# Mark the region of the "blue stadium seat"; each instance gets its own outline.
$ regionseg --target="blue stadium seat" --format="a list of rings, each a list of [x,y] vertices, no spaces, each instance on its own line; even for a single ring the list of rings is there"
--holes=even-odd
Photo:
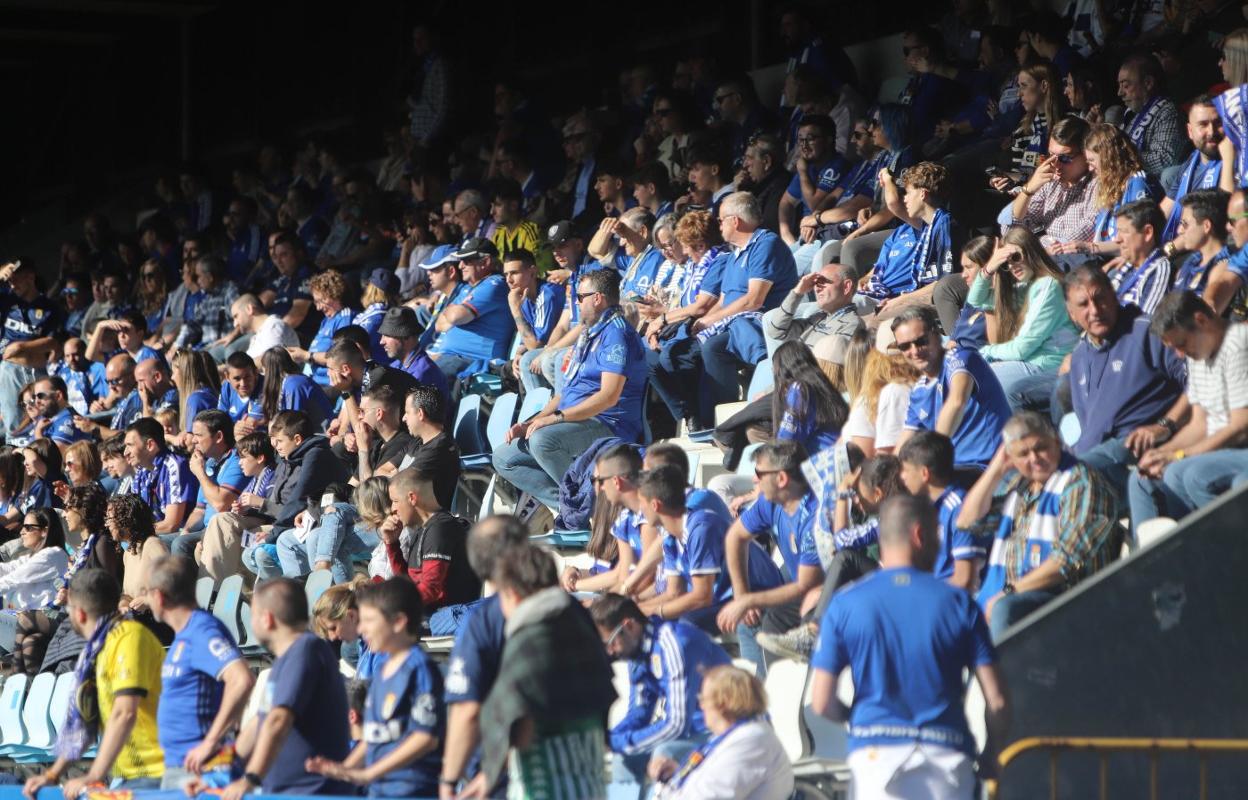
[[[51,702],[58,677],[51,673],[39,673],[31,680],[22,712],[22,718],[26,733],[26,740],[20,751],[13,751],[9,754],[20,763],[49,763],[55,759],[51,751],[55,742],[55,734],[50,713]]]
[[[242,600],[243,577],[239,575],[231,575],[222,581],[211,613],[221,621],[237,642],[241,640],[241,633],[239,625],[239,611]]]
[[[491,463],[490,455],[493,449],[502,445],[506,434],[513,422],[519,398],[516,393],[507,393],[499,396],[492,407],[485,429],[486,430],[485,451],[461,457],[461,466],[465,469],[475,469],[488,468]]]
[[[537,389],[531,390],[526,394],[520,408],[517,421],[525,421],[533,417],[545,407],[552,397],[552,390],[548,388],[542,387]]]
[[[206,576],[198,579],[196,586],[196,602],[198,607],[204,610],[209,610],[211,605],[212,595],[215,588],[215,579],[211,577]]]
[[[461,399],[457,413],[452,435],[461,453],[461,458],[465,459],[485,453],[484,441],[480,421],[481,396],[477,395],[466,395]]]
[[[774,376],[771,358],[767,358],[760,362],[755,368],[744,399],[748,402],[754,400],[757,395],[771,391],[774,385]]]
[[[309,611],[311,613],[318,599],[333,583],[332,575],[328,569],[316,569],[309,575],[305,584],[305,593],[307,598]]]

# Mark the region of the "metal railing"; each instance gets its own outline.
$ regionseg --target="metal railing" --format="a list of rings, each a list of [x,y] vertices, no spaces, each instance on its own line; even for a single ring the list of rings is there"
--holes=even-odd
[[[1207,800],[1209,783],[1208,777],[1209,757],[1214,754],[1231,753],[1248,754],[1248,740],[1231,739],[1129,738],[1097,737],[1032,737],[1018,740],[1003,750],[998,757],[1001,775],[1019,755],[1036,750],[1048,750],[1049,756],[1050,799],[1058,799],[1058,762],[1062,752],[1079,751],[1097,753],[1099,762],[1098,779],[1100,800],[1109,798],[1109,755],[1116,753],[1147,753],[1149,761],[1149,800],[1158,800],[1159,762],[1163,753],[1183,753],[1197,756],[1199,767],[1199,800]],[[1008,781],[988,782],[988,798],[996,800],[1002,784],[1008,786]]]

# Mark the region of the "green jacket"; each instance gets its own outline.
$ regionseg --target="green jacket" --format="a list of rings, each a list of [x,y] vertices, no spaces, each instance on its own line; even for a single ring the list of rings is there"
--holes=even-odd
[[[1021,294],[1026,292],[1026,313],[1014,338],[1007,342],[985,345],[978,351],[988,361],[1025,361],[1045,370],[1056,369],[1078,341],[1078,332],[1068,315],[1061,285],[1056,279],[1045,276],[1027,284],[1016,284],[1016,290]],[[967,300],[973,307],[983,310],[994,310],[992,281],[981,270],[970,288]]]

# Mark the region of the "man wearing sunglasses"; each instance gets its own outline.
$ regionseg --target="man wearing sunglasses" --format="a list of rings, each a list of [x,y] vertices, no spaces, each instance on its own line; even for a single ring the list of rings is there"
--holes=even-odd
[[[90,406],[91,414],[116,408],[112,421],[106,426],[85,417],[75,417],[74,424],[80,430],[97,435],[102,439],[109,439],[122,434],[131,423],[138,419],[142,412],[142,400],[135,376],[135,361],[128,353],[121,353],[111,358],[106,365],[105,376],[108,392],[107,396],[96,400]]]
[[[46,437],[52,439],[63,453],[69,445],[77,441],[91,439],[90,435],[77,429],[73,423],[74,412],[68,406],[66,384],[60,377],[49,376],[40,379],[34,384],[32,397],[38,417],[35,422],[36,437]]]
[[[703,675],[712,668],[732,663],[727,653],[703,631],[683,620],[657,622],[649,619],[631,599],[616,593],[597,598],[589,610],[609,658],[627,663],[630,688],[628,711],[608,734],[610,749],[621,756],[623,769],[633,776],[640,797],[647,782],[646,767],[653,754],[660,753],[679,761],[710,737],[697,699],[701,689]]]
[[[895,339],[894,346],[920,374],[920,380],[912,390],[904,430],[898,444],[902,447],[916,430],[934,430],[953,440],[957,466],[983,471],[992,460],[1001,442],[1001,431],[1012,414],[1006,395],[991,368],[977,351],[959,346],[949,350],[942,346],[938,319],[934,310],[927,306],[915,306],[906,309],[891,321],[891,329]]]
[[[1092,240],[1097,212],[1095,202],[1096,184],[1082,147],[1090,129],[1087,122],[1077,117],[1069,116],[1054,124],[1048,144],[1048,157],[1039,164],[999,221],[1021,225],[1041,236],[1043,244],[1054,254],[1076,253],[1073,244]]]
[[[612,269],[597,269],[581,276],[576,297],[581,310],[582,330],[566,361],[564,386],[532,420],[516,424],[506,433],[504,445],[494,450],[493,463],[499,475],[548,506],[559,506],[559,484],[573,461],[599,439],[613,436],[630,443],[641,439],[644,421],[643,404],[647,386],[648,369],[640,336],[628,325],[620,307],[620,275]]]

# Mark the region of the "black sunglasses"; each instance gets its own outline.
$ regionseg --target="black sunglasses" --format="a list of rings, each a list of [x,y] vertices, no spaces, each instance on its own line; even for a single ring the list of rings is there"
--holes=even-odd
[[[756,468],[754,471],[756,478],[760,480],[769,475],[776,474],[784,470],[764,470]]]
[[[115,378],[113,379],[107,379],[106,382],[107,385],[112,386],[119,385],[123,383],[123,379],[119,378]]]
[[[904,342],[900,341],[895,341],[894,345],[900,352],[904,353],[913,348],[923,348],[929,346],[928,338],[926,335],[922,338]]]
[[[42,401],[49,399],[52,397],[51,393],[41,392],[31,394],[34,400]]]
[[[598,294],[601,292],[595,291],[583,293],[577,292],[575,296],[578,302],[582,301],[587,298],[596,294]]]

